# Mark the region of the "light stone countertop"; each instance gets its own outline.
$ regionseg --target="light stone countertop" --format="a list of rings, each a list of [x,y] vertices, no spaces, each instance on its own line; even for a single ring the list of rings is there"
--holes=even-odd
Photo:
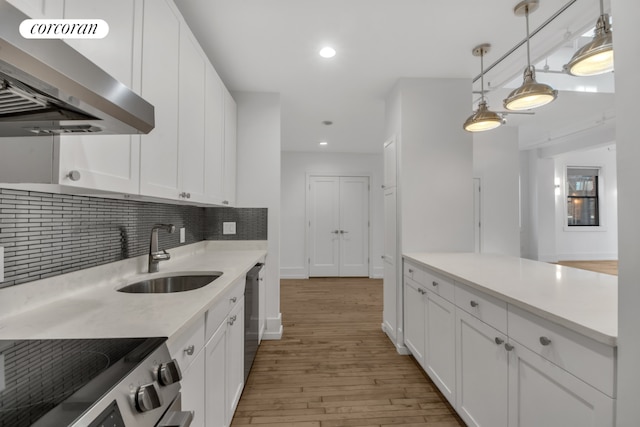
[[[608,345],[617,346],[618,324],[618,281],[616,276],[509,256],[471,253],[410,253],[402,255],[406,260],[438,272],[458,282],[470,286],[530,312]]]
[[[147,274],[147,255],[142,256],[11,287],[0,289],[0,340],[23,339],[51,339],[137,337],[172,337],[186,329],[222,297],[231,286],[239,280],[245,280],[246,273],[258,262],[263,261],[266,255],[266,241],[231,242],[205,241],[168,250],[172,259],[160,263],[160,273]],[[165,276],[175,272],[188,273],[199,273],[220,271],[224,274],[211,283],[199,289],[169,294],[132,294],[115,291],[127,284],[148,278]]]

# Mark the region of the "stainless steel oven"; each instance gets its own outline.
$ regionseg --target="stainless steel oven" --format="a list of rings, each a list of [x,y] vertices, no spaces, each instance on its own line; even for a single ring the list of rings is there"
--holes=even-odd
[[[5,387],[0,393],[0,427],[104,427],[189,427],[194,413],[181,411],[180,388],[181,373],[177,362],[171,358],[164,338],[115,338],[107,339],[0,341],[0,350],[5,360]]]

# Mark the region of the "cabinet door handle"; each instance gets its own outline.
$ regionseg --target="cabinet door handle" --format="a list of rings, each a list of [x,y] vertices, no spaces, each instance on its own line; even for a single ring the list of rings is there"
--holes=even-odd
[[[497,345],[500,345],[504,343],[504,340],[503,339],[499,337],[495,337],[495,340],[494,340]]]
[[[433,287],[437,287],[439,284],[438,282],[434,281],[432,281],[432,285]]]
[[[229,201],[225,200],[222,202],[224,205],[229,205]]]
[[[194,353],[195,348],[194,345],[190,345],[183,350],[188,356],[192,356]]]
[[[504,345],[506,350],[508,351],[512,351],[514,348],[514,346],[508,343],[505,343]]]
[[[232,303],[236,303],[237,299],[237,297],[233,296],[235,297],[231,297],[230,300]]]
[[[547,346],[551,344],[551,340],[548,338],[544,336],[541,336],[539,339],[540,343],[544,346]]]
[[[411,275],[414,271],[413,269],[408,269],[408,271]]]
[[[476,307],[480,304],[479,303],[475,301],[471,300],[470,302],[470,306],[475,308]]]
[[[237,317],[238,316],[234,315],[229,318],[229,325],[233,325],[235,322],[237,318]]]
[[[423,295],[427,294],[426,293],[426,291],[421,288],[418,289],[419,293],[421,293]]]

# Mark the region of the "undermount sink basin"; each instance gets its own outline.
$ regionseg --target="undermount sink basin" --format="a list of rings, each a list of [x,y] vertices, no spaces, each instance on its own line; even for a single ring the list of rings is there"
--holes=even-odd
[[[215,280],[223,274],[220,272],[214,272],[212,273],[197,275],[178,275],[149,279],[130,284],[117,290],[118,292],[133,293],[146,293],[153,294],[182,292],[202,288]]]

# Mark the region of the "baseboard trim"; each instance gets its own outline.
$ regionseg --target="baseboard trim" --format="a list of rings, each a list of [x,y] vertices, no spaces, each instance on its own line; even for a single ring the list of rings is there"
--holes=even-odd
[[[266,319],[266,329],[263,335],[263,340],[277,340],[281,339],[283,333],[282,318],[282,314],[278,312],[278,316],[272,317]]]

